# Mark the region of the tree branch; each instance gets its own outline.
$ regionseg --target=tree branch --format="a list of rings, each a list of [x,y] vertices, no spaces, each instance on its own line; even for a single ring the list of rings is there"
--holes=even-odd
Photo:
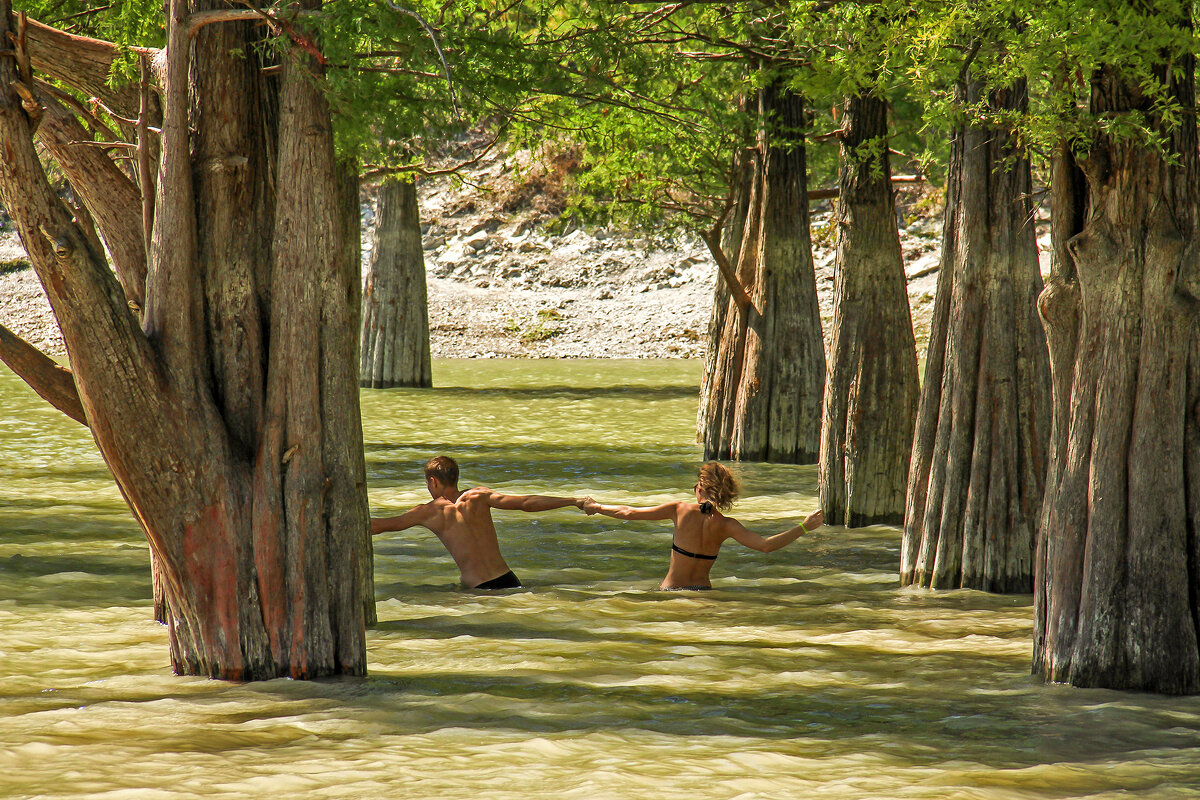
[[[98,97],[107,105],[128,118],[136,115],[139,101],[137,88],[129,83],[113,86],[109,83],[113,64],[120,54],[120,49],[110,42],[70,34],[30,19],[26,33],[28,50],[34,69],[88,95]],[[152,48],[129,48],[136,53],[143,53],[152,58],[160,52]]]
[[[38,139],[53,156],[94,219],[112,258],[115,271],[130,305],[138,310],[143,306],[147,268],[146,252],[140,227],[135,224],[141,204],[137,189],[132,182],[102,149],[90,145],[96,144],[77,118],[49,95],[41,93],[39,98],[44,109],[42,122],[37,131]]]
[[[84,426],[89,425],[71,371],[59,365],[52,359],[5,327],[0,324],[0,360],[49,404]]]
[[[721,245],[721,233],[726,219],[734,204],[734,193],[731,187],[722,211],[709,229],[700,234],[713,257],[734,301],[739,314],[744,317],[753,304],[752,299],[739,279],[735,268],[730,262]]]
[[[808,190],[807,196],[810,201],[835,198],[840,195],[840,190],[837,186],[832,188]],[[890,178],[892,184],[907,184],[924,183],[926,180],[924,176],[916,175],[895,175]]]

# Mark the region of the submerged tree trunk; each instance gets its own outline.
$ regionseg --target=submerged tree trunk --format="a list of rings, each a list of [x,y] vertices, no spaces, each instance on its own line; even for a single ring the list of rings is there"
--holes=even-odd
[[[736,314],[727,312],[711,372],[705,376],[703,442],[706,457],[808,464],[816,459],[819,442],[821,400],[825,366],[809,233],[803,129],[805,122],[802,98],[776,83],[760,92],[758,105],[762,126],[736,268],[737,286],[733,287]]]
[[[827,523],[853,526],[903,522],[907,470],[918,398],[917,359],[890,177],[887,137],[887,104],[881,99],[864,94],[847,98],[841,144],[840,196],[837,206],[838,239],[836,256],[833,331],[825,390],[819,485],[821,507]]]
[[[430,387],[432,383],[426,281],[416,185],[413,181],[391,180],[380,184],[376,208],[372,253],[363,288],[363,322],[359,379],[362,386],[374,388],[407,387]]]
[[[1045,339],[1036,314],[1036,298],[1042,287],[1031,211],[1029,162],[1016,151],[1013,135],[1003,130],[969,125],[958,131],[952,143],[941,268],[910,468],[901,565],[901,584],[937,588],[972,588],[1000,592],[1031,592],[1034,538],[1042,499],[1049,422],[1049,369]],[[1027,102],[1023,85],[996,93],[988,100],[996,109],[1021,110]],[[963,99],[970,104],[980,101],[975,83],[963,88]]]
[[[704,442],[710,405],[714,402],[711,395],[717,382],[712,379],[716,372],[721,340],[728,315],[736,315],[738,311],[730,287],[730,281],[718,270],[715,280],[705,354],[696,424],[696,442]],[[735,184],[732,188],[732,205],[727,219],[721,222],[719,238],[707,243],[711,251],[716,246],[721,252],[710,252],[714,259],[725,259],[730,265],[739,263],[744,230],[754,179],[754,161],[744,149],[735,158],[734,176]]]
[[[1155,116],[1163,97],[1142,95],[1137,84],[1107,67],[1098,70],[1092,81],[1092,113],[1119,120],[1133,112],[1162,134],[1165,153],[1139,143],[1097,134],[1086,160],[1076,166],[1065,146],[1054,163],[1054,266],[1039,303],[1049,340],[1053,367],[1055,421],[1038,553],[1034,671],[1050,680],[1085,686],[1177,693],[1200,693],[1200,536],[1200,313],[1200,267],[1196,242],[1198,174],[1193,61],[1190,57],[1157,68],[1169,96],[1185,110],[1173,123]]]
[[[168,15],[161,158],[141,325],[108,266],[51,190],[33,147],[31,126],[13,88],[21,79],[10,60],[0,60],[0,133],[7,147],[0,165],[0,198],[11,214],[61,326],[80,400],[99,450],[150,541],[168,609],[172,661],[177,672],[241,680],[364,673],[366,664],[362,567],[367,515],[357,401],[358,278],[345,255],[328,108],[318,86],[320,65],[297,47],[281,52],[280,78],[264,77],[256,24],[235,21],[202,28],[188,48],[187,13],[221,4],[171,0]],[[0,28],[11,25],[8,0],[0,0]]]

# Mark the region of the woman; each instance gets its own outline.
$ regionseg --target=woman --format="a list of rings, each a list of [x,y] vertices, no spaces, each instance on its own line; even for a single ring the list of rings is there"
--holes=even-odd
[[[723,541],[731,538],[744,545],[763,552],[771,552],[790,544],[807,531],[817,529],[823,522],[822,512],[818,510],[808,515],[802,524],[782,533],[764,537],[747,529],[736,520],[720,512],[731,507],[740,490],[739,483],[729,469],[716,462],[708,462],[700,468],[697,482],[693,488],[696,502],[679,501],[648,508],[602,505],[588,498],[582,509],[589,514],[600,514],[622,520],[672,520],[675,525],[668,573],[660,587],[664,589],[711,589],[709,574]]]

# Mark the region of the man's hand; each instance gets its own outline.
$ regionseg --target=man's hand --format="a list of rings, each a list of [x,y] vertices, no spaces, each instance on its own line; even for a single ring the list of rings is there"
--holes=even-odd
[[[814,530],[823,524],[823,510],[819,509],[807,515],[803,523],[803,526],[810,531]]]
[[[586,497],[581,508],[587,515],[593,515],[599,513],[602,505],[600,504],[590,497]]]
[[[581,510],[586,510],[586,506],[589,504],[595,504],[595,501],[589,496],[575,498],[574,505]]]

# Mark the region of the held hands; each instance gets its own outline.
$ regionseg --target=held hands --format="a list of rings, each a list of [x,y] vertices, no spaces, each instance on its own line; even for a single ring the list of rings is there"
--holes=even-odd
[[[601,505],[589,496],[590,497],[583,498],[584,502],[580,507],[587,515],[593,515],[599,513],[601,509]]]

